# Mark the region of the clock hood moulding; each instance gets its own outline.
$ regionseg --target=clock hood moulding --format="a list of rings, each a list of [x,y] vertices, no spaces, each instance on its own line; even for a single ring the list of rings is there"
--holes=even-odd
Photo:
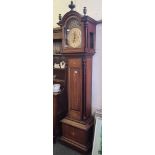
[[[79,18],[77,19],[81,19],[82,22],[87,22],[87,21],[97,25],[97,21],[94,19],[90,17],[85,15],[81,15],[81,14],[75,11],[70,11],[66,13],[62,18],[63,19],[59,18],[61,19],[57,24],[60,26],[64,25],[63,24],[68,18],[73,16]]]
[[[63,17],[57,24],[60,26],[62,26],[63,23],[70,17],[74,16],[78,18],[78,19],[82,18],[82,15],[79,13],[75,11],[70,11],[66,13]]]

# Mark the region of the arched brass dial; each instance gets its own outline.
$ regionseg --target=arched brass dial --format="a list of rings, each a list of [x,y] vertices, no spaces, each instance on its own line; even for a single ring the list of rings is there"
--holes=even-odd
[[[73,48],[77,48],[81,46],[81,30],[78,28],[72,28],[69,33],[68,36],[68,38],[67,38],[69,46]]]

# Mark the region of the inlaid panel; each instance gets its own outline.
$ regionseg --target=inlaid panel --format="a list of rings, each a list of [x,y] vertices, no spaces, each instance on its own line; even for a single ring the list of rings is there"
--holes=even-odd
[[[80,70],[79,68],[70,68],[70,74],[71,78],[70,80],[71,84],[70,87],[71,85],[70,90],[71,88],[70,94],[71,98],[70,96],[71,108],[72,110],[76,110],[79,111],[80,109],[80,94],[81,96],[80,87],[79,81],[80,79],[80,73],[81,75]]]
[[[82,71],[81,66],[82,68],[81,59],[77,58],[73,58],[68,60],[68,91],[69,97],[68,95],[69,101],[69,116],[74,119],[80,120],[81,119],[82,109]]]

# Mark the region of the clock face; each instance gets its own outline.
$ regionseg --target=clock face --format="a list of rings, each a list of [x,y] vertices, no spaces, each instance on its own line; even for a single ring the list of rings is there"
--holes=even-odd
[[[67,41],[68,39],[68,45],[73,48],[76,48],[81,47],[81,30],[78,28],[73,28],[69,31]]]
[[[70,19],[66,22],[65,31],[64,30],[65,34],[65,44],[64,44],[66,48],[81,48],[82,41],[82,37],[81,24],[79,20],[74,17]]]

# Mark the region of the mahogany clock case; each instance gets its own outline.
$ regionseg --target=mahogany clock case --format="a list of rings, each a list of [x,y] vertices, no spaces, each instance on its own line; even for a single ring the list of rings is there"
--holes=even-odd
[[[59,42],[60,48],[54,54],[54,58],[59,57],[60,61],[63,56],[66,64],[65,69],[59,69],[59,71],[65,72],[66,78],[65,78],[67,97],[67,101],[68,111],[65,117],[61,120],[62,128],[62,132],[61,141],[68,145],[69,145],[82,152],[86,152],[90,150],[92,146],[92,142],[94,121],[91,115],[92,90],[92,60],[95,53],[96,33],[96,26],[97,22],[90,17],[86,15],[86,7],[83,8],[84,15],[82,15],[77,12],[73,10],[75,6],[71,0],[71,4],[68,6],[72,9],[68,12],[61,18],[61,15],[59,15],[59,20],[58,24],[60,28],[56,33],[56,38],[53,42]],[[74,32],[75,27],[77,31],[71,35],[70,32]],[[78,31],[78,36],[76,35]]]

